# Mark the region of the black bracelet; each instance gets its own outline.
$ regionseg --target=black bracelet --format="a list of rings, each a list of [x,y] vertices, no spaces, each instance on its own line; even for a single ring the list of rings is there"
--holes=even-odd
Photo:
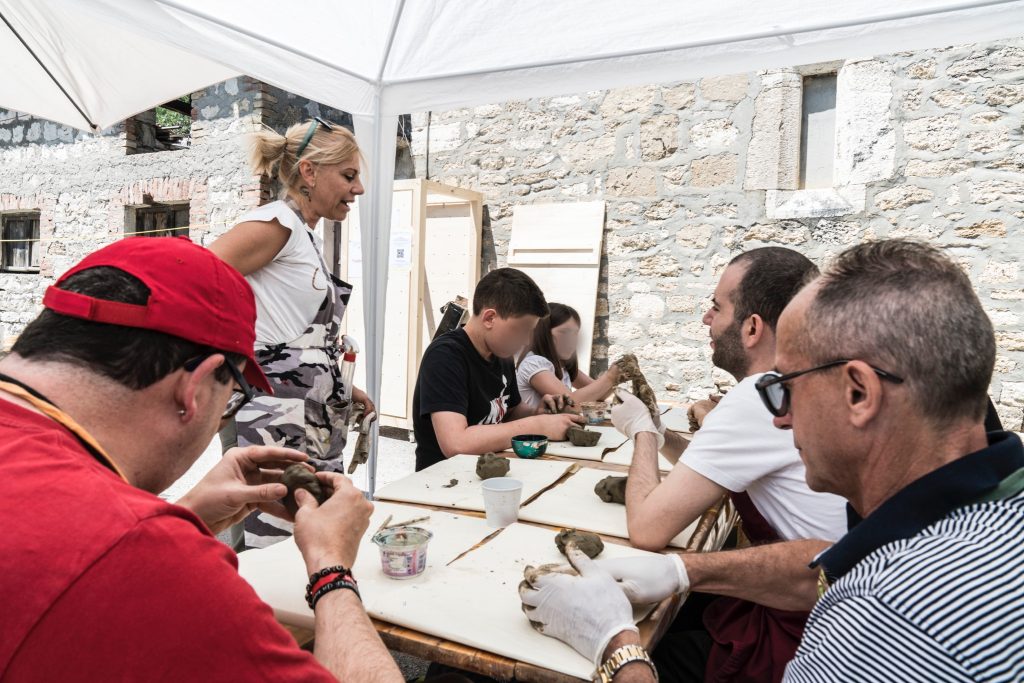
[[[328,583],[322,586],[316,593],[309,597],[308,602],[310,609],[315,609],[315,606],[322,596],[334,590],[342,588],[350,590],[354,593],[361,602],[361,596],[357,586],[353,580],[349,580],[345,578],[339,578],[334,581]]]
[[[327,567],[316,572],[310,575],[309,581],[306,587],[307,594],[311,591],[314,585],[320,580],[329,574],[334,573],[347,574],[351,573],[349,569],[341,565],[336,565],[338,566]]]

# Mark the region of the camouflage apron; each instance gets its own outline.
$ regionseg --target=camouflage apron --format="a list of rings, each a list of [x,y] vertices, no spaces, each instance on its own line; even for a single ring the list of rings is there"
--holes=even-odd
[[[341,376],[340,325],[352,291],[352,286],[333,276],[317,247],[321,268],[329,283],[325,297],[311,323],[301,335],[290,342],[270,345],[256,344],[255,356],[274,391],[273,396],[261,392],[236,415],[237,446],[276,445],[306,451],[317,470],[344,473],[343,450],[346,444],[349,406]],[[254,512],[245,521],[245,546],[252,548],[269,546],[291,535],[291,524],[263,512]],[[289,201],[289,206],[299,214],[297,207]]]

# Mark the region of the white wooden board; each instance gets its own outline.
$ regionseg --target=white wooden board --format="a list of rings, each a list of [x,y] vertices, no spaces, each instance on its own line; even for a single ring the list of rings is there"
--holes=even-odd
[[[583,468],[558,486],[546,492],[520,510],[519,520],[562,527],[582,529],[602,534],[628,539],[625,505],[603,502],[594,492],[595,485],[606,476],[622,476],[617,473],[589,468]],[[670,541],[669,546],[684,548],[698,526],[696,521]]]
[[[374,601],[374,615],[390,622],[473,647],[587,680],[593,672],[593,664],[560,641],[536,632],[522,611],[517,589],[526,566],[566,561],[554,545],[554,531],[521,524],[513,524],[485,544],[417,584],[399,587]],[[649,554],[627,546],[606,544],[602,557],[614,558]],[[649,608],[634,612],[638,622],[649,612]]]
[[[688,417],[688,408],[675,407],[662,414],[660,418],[663,425],[670,430],[680,432],[690,432],[690,425]]]
[[[428,569],[419,577],[402,581],[387,578],[380,569],[378,550],[369,540],[389,513],[397,522],[425,514],[422,508],[383,503],[377,505],[353,570],[360,587],[367,613],[384,621],[580,678],[587,678],[592,671],[592,664],[560,641],[535,632],[522,611],[517,589],[526,566],[565,561],[554,546],[555,531],[515,523],[478,548],[472,549],[495,531],[479,519],[432,511],[430,521],[421,524],[435,533],[428,551]],[[280,622],[312,629],[315,619],[305,602],[302,589],[307,579],[302,558],[292,538],[265,549],[249,551],[239,554],[239,573],[272,608]],[[626,546],[606,544],[602,558],[642,556],[648,553]],[[635,610],[635,621],[641,621],[650,611],[650,607]]]
[[[600,461],[605,451],[616,448],[627,441],[627,437],[618,432],[614,427],[588,426],[588,430],[599,432],[602,436],[596,445],[592,447],[583,447],[575,446],[570,442],[550,442],[545,454],[549,455],[583,460]]]
[[[378,499],[479,511],[484,511],[481,479],[474,473],[478,456],[466,455],[457,455],[378,489],[375,494]],[[525,460],[509,456],[510,471],[507,476],[523,481],[522,502],[525,502],[542,490],[557,481],[573,464],[548,460]],[[448,486],[453,478],[459,482],[452,486]]]
[[[482,519],[398,504],[377,502],[361,545],[353,571],[357,579],[367,611],[376,616],[373,606],[379,599],[400,584],[429,581],[432,574],[496,531]],[[293,538],[262,549],[245,551],[239,554],[239,573],[254,589],[261,599],[272,607],[279,622],[312,629],[315,618],[305,602],[303,588],[308,580],[305,564]],[[390,513],[393,523],[399,523],[426,515],[430,515],[430,520],[415,524],[430,530],[434,535],[429,544],[427,567],[423,574],[413,579],[397,580],[387,577],[381,569],[378,548],[370,540]]]
[[[635,442],[631,440],[628,440],[615,450],[606,454],[603,459],[604,463],[628,466],[632,465],[632,460],[634,452]],[[658,456],[659,470],[662,472],[667,472],[671,470],[673,466],[671,462],[663,455],[659,453]]]
[[[578,354],[580,367],[586,370],[590,368],[602,243],[605,207],[604,201],[586,202],[535,203],[514,206],[511,235],[507,255],[507,264],[527,273],[540,287],[548,301],[566,304],[577,310],[581,318],[581,325]]]

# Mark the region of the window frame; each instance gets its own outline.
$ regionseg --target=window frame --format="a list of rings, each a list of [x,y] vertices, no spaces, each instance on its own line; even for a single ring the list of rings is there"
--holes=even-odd
[[[39,263],[41,256],[39,251],[41,214],[40,210],[14,210],[0,213],[0,256],[0,273],[31,274],[41,272]],[[26,267],[12,266],[9,262],[9,249],[13,250],[17,246],[9,246],[13,243],[28,243],[30,265]],[[28,238],[12,240],[9,236],[8,229],[9,223],[14,220],[27,220],[33,221]]]
[[[190,237],[190,221],[183,226],[174,226],[170,228],[152,228],[163,231],[159,233],[149,232],[150,228],[143,225],[141,233],[139,228],[140,221],[144,222],[144,217],[148,215],[168,215],[166,223],[173,224],[175,215],[182,211],[190,215],[190,201],[166,202],[155,202],[128,207],[128,218],[125,223],[125,237]]]

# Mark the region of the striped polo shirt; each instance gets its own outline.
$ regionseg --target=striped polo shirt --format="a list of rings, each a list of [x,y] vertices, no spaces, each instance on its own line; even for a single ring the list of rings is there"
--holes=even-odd
[[[816,559],[832,583],[810,615],[800,646],[785,673],[785,682],[826,681],[1024,681],[1024,446],[1014,433],[989,433],[989,447],[963,457],[918,479],[896,494],[861,522],[852,513],[850,532]]]

